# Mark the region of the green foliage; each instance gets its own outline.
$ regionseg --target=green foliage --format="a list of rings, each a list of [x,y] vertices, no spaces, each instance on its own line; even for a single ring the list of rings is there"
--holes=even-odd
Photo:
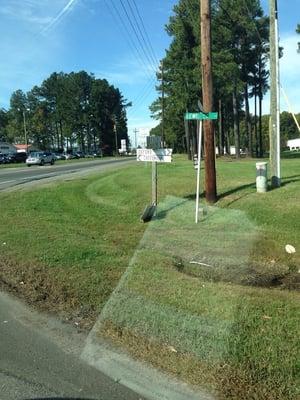
[[[264,16],[259,0],[254,0],[243,2],[237,2],[233,0],[212,1],[212,49],[215,110],[219,109],[220,103],[224,114],[223,129],[219,141],[228,147],[233,144],[233,93],[236,98],[238,117],[242,117],[242,106],[248,102],[248,97],[256,96],[261,101],[268,88],[268,74],[266,70],[266,65],[268,50],[268,18]],[[165,106],[165,127],[167,144],[174,146],[175,150],[189,147],[184,142],[184,129],[183,114],[188,110],[192,112],[198,110],[198,101],[202,96],[201,86],[200,53],[200,13],[198,0],[179,0],[166,28],[167,33],[171,36],[172,41],[163,61],[164,70]],[[251,144],[252,124],[248,123],[242,133],[241,141],[244,147],[250,147],[249,152],[252,152]],[[162,101],[160,96],[150,107],[153,117],[161,120]],[[249,113],[246,108],[245,119],[250,120]],[[162,78],[161,70],[158,74],[158,79]],[[161,92],[162,87],[158,85],[158,91]],[[236,119],[235,124],[240,124]]]
[[[0,114],[1,136],[5,125],[5,139],[16,142],[24,142],[23,112],[25,114],[29,143],[33,143],[42,149],[61,149],[66,148],[70,150],[77,148],[83,151],[98,151],[102,149],[104,153],[112,154],[116,148],[114,126],[116,126],[118,140],[117,147],[119,148],[121,139],[128,139],[126,109],[128,105],[119,90],[110,84],[104,79],[98,79],[84,71],[67,73],[55,72],[42,82],[41,86],[35,86],[26,94],[19,90],[12,94],[10,102],[10,109],[5,115],[7,120],[3,121],[4,111]]]
[[[0,141],[4,141],[7,140],[7,132],[8,118],[8,114],[5,109],[0,109]]]

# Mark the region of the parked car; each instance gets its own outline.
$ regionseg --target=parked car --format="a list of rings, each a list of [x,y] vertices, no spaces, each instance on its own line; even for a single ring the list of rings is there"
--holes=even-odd
[[[66,158],[64,154],[62,153],[54,153],[55,159],[58,160],[65,160]]]
[[[27,164],[29,168],[32,165],[41,165],[41,166],[47,163],[51,164],[52,166],[55,162],[55,157],[52,153],[48,152],[32,152],[26,160],[26,164]]]
[[[75,158],[85,158],[85,154],[81,151],[78,151],[74,154]]]
[[[0,164],[5,164],[9,162],[8,159],[8,157],[4,154],[0,154]]]
[[[8,156],[8,162],[11,163],[18,163],[25,162],[27,158],[27,153],[23,152],[18,152],[20,153],[12,153],[9,155]]]
[[[71,153],[66,153],[65,156],[65,157],[66,160],[73,159],[76,157]]]
[[[92,156],[95,158],[98,157],[103,157],[103,155],[102,151],[97,151],[99,152],[93,152]]]

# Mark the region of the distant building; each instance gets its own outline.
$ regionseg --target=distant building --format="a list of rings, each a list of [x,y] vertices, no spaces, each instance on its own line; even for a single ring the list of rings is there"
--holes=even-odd
[[[300,148],[300,138],[296,138],[298,139],[292,139],[287,141],[287,147],[289,147],[289,150],[292,151],[298,150],[299,152]]]
[[[34,151],[39,151],[39,149],[35,146],[31,144],[25,145],[27,144],[15,144],[16,152],[21,153],[19,152],[24,152],[26,153]]]
[[[230,146],[229,151],[230,151],[230,155],[236,155],[236,150],[235,146]],[[216,155],[219,155],[219,150],[217,146],[216,149]],[[226,154],[226,149],[224,146],[224,153],[226,156],[227,152]],[[240,153],[243,154],[244,154],[244,153],[242,149],[240,149]]]
[[[16,147],[12,144],[5,142],[0,142],[0,154],[8,154],[15,153],[17,152]]]

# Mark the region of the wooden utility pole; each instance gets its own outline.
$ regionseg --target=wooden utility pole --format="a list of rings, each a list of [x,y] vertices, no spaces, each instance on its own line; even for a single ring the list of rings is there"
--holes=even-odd
[[[277,0],[269,0],[270,12],[270,161],[271,183],[272,187],[280,187],[280,107],[279,94],[280,96],[279,87],[279,48],[278,25],[278,17]]]
[[[213,89],[212,70],[211,47],[211,0],[200,0],[201,39],[201,56],[202,78],[203,107],[206,112],[213,112]],[[212,120],[205,120],[203,124],[204,128],[205,156],[205,186],[206,200],[211,203],[216,202],[217,198],[216,179],[215,156],[215,150],[214,127]]]

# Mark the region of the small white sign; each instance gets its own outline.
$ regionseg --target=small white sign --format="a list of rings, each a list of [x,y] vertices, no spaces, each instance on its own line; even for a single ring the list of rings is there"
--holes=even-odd
[[[126,139],[121,139],[121,149],[124,151],[128,150],[127,149]]]
[[[172,162],[172,149],[159,149],[155,150],[151,149],[137,149],[137,161],[152,162],[168,162],[168,163]]]

